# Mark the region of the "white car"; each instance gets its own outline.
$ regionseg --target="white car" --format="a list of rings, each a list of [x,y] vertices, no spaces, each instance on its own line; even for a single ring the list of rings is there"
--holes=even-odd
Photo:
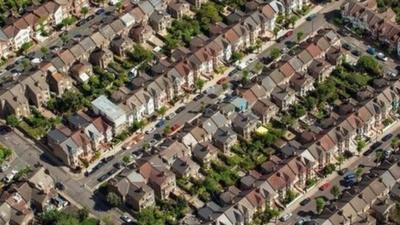
[[[176,113],[174,112],[173,112],[168,115],[166,117],[167,120],[170,120],[176,117]]]
[[[292,213],[288,213],[284,215],[279,219],[283,222],[285,222],[289,220],[292,215]]]
[[[126,223],[132,223],[133,221],[130,217],[129,215],[125,214],[121,216],[121,220],[122,220]]]
[[[0,166],[0,172],[4,172],[9,168],[9,164],[5,162]]]
[[[38,64],[42,62],[42,59],[40,58],[34,58],[30,61],[34,64]]]
[[[18,172],[19,171],[13,170],[12,169],[11,173],[8,174],[3,178],[4,182],[9,183],[10,183]]]
[[[377,53],[376,57],[380,60],[385,61],[389,60],[388,59],[387,55],[386,57],[384,53],[380,52],[378,53]]]
[[[154,127],[153,127],[149,128],[149,129],[145,131],[145,134],[149,134],[155,131],[157,129]]]

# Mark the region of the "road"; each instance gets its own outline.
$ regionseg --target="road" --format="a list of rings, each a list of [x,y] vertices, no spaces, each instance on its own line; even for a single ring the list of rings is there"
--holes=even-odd
[[[100,217],[109,212],[115,221],[120,221],[119,216],[121,213],[116,210],[109,210],[103,199],[93,195],[93,191],[99,184],[97,179],[112,169],[114,163],[120,162],[125,155],[129,155],[134,151],[136,151],[142,147],[143,142],[132,147],[132,149],[115,153],[115,158],[109,162],[100,169],[88,177],[78,176],[74,176],[65,169],[60,168],[55,160],[53,160],[38,147],[31,143],[31,141],[24,137],[22,138],[13,132],[6,135],[0,136],[0,141],[9,147],[15,150],[18,156],[14,166],[21,168],[25,165],[32,165],[40,161],[45,167],[49,169],[51,175],[58,181],[63,182],[66,188],[64,192],[82,205],[92,209],[94,214]],[[302,31],[306,36],[314,30],[328,25],[323,14],[318,14],[316,18],[311,22],[307,22],[301,23],[298,27],[294,29],[294,35],[285,39],[280,43],[274,43],[261,53],[258,58],[269,54],[271,48],[282,48],[285,42],[290,41],[294,41],[297,32]],[[190,120],[196,115],[191,112],[200,110],[203,101],[207,104],[217,104],[218,98],[211,98],[207,95],[197,101],[192,101],[186,104],[185,110],[180,113],[169,123],[173,124],[177,123],[181,125]],[[337,8],[340,2],[335,2],[323,7],[322,12],[327,12],[332,9]],[[83,34],[84,26],[69,31],[69,35],[73,37],[77,34]],[[149,135],[145,135],[144,140],[148,142],[153,139],[153,135],[157,132],[160,133],[162,129],[161,127]],[[208,82],[206,89],[218,87],[215,84],[218,79],[218,77],[211,82]],[[248,66],[247,71],[255,67],[256,61]],[[60,44],[60,40],[57,40],[53,43],[49,43],[51,46]],[[85,26],[88,26],[98,20],[98,16],[93,21]],[[230,67],[226,72],[227,74],[234,68]],[[174,110],[184,103],[182,103],[172,109]],[[40,56],[40,52],[35,52]]]

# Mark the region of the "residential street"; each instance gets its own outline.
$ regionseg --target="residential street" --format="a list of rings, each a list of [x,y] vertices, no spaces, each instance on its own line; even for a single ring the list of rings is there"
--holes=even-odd
[[[304,195],[293,202],[289,205],[281,215],[292,213],[290,220],[285,222],[279,221],[278,224],[294,224],[302,217],[306,217],[312,215],[316,213],[316,209],[315,198],[322,196],[328,199],[332,199],[334,198],[330,191],[331,188],[327,188],[327,189],[323,191],[318,188],[329,181],[331,187],[335,185],[339,187],[342,192],[345,188],[339,182],[344,178],[336,172],[323,179],[318,182],[314,188],[313,188]],[[349,171],[353,171],[360,166],[363,168],[363,173],[367,173],[372,168],[376,166],[376,156],[375,152],[373,152],[367,156],[364,156],[362,153],[358,156],[356,155],[342,164],[341,168],[348,168]],[[394,137],[400,134],[400,123],[397,121],[390,127],[385,130],[385,132],[378,137],[377,140],[381,140],[385,135],[390,134]],[[383,141],[379,148],[384,149],[390,147],[392,138],[386,141]],[[310,198],[312,200],[306,205],[302,207],[299,203],[306,198]],[[376,142],[373,142],[365,147],[364,151],[368,150],[371,145]]]
[[[113,164],[120,162],[124,156],[130,155],[135,151],[141,149],[144,142],[151,142],[155,133],[162,133],[163,128],[161,126],[151,133],[144,136],[144,140],[130,149],[117,152],[110,152],[104,156],[114,155],[115,158],[86,178],[82,175],[74,176],[65,169],[60,168],[56,162],[26,138],[22,138],[13,132],[0,136],[0,141],[16,151],[17,157],[14,163],[17,168],[21,168],[27,165],[32,165],[39,162],[49,169],[51,175],[58,181],[62,182],[66,186],[65,193],[83,206],[93,209],[93,213],[100,217],[104,216],[106,213],[110,213],[115,221],[119,221],[121,213],[116,210],[109,210],[103,199],[93,199],[93,193],[99,185],[98,178],[107,173],[113,168]],[[266,48],[257,57],[259,59],[269,54],[270,50],[274,48],[282,49],[287,41],[296,41],[296,33],[300,31],[304,32],[304,38],[317,29],[331,26],[327,22],[324,13],[328,12],[333,9],[337,9],[342,1],[334,2],[319,8],[317,8],[322,10],[312,22],[302,19],[298,27],[294,29],[294,34],[279,43],[268,43],[263,47]],[[177,105],[169,110],[166,115],[185,104],[186,107],[182,112],[178,113],[176,117],[167,123],[171,125],[176,124],[182,125],[196,117],[197,113],[193,112],[200,112],[203,103],[212,105],[218,103],[218,97],[224,96],[217,96],[217,98],[212,98],[206,94],[200,99],[196,101],[191,101],[186,104],[182,103]],[[72,37],[78,34],[84,35],[89,26],[93,23],[100,20],[98,16],[90,22],[80,27],[73,28],[68,34]],[[205,85],[204,90],[217,87],[216,83],[221,77],[220,75]],[[257,62],[255,61],[245,69],[249,70],[253,69]],[[49,43],[49,46],[60,45],[60,40]],[[232,66],[224,72],[227,74],[233,70]],[[219,85],[216,91],[220,93],[223,91]],[[152,127],[156,123],[152,123],[147,127]],[[39,49],[36,54],[41,54]],[[0,177],[7,173],[0,174]],[[244,60],[248,59],[248,55]]]

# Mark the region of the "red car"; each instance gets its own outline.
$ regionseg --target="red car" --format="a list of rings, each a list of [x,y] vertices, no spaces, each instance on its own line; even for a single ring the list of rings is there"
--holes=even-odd
[[[320,185],[320,190],[323,191],[327,190],[331,185],[328,181],[327,183],[326,183],[321,186]]]
[[[293,35],[293,30],[288,31],[285,35],[287,37],[289,37]]]
[[[222,77],[224,78],[219,79],[217,82],[218,85],[222,85],[228,82],[228,78],[226,77]]]
[[[174,124],[171,128],[172,132],[173,131],[177,130],[180,126],[179,124]]]

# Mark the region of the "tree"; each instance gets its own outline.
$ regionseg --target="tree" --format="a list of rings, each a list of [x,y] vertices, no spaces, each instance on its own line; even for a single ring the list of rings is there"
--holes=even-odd
[[[324,198],[320,197],[319,197],[315,199],[316,206],[316,210],[319,215],[323,210],[326,204],[326,202]]]
[[[130,163],[132,159],[131,156],[127,155],[123,157],[122,160],[125,164],[129,164]]]
[[[331,188],[330,193],[335,197],[333,198],[338,199],[339,196],[341,192],[338,186],[336,185],[335,185]]]
[[[107,202],[112,206],[115,207],[117,207],[122,205],[122,201],[121,197],[116,194],[112,192],[109,192],[106,197]]]
[[[164,106],[163,106],[159,108],[157,112],[159,116],[161,116],[163,119],[167,111],[167,108]]]
[[[85,16],[83,17],[86,18],[87,13],[88,15],[89,9],[88,7],[82,7],[81,9],[81,13]]]
[[[199,91],[200,92],[201,92],[205,84],[205,81],[201,79],[197,79],[195,82],[196,87]]]
[[[339,170],[341,170],[341,167],[345,159],[343,155],[340,154],[337,158],[338,164],[339,166]]]
[[[150,51],[138,44],[137,44],[133,47],[133,51],[128,53],[128,55],[134,62],[138,64],[143,63],[141,64],[147,63],[153,60],[154,58],[154,54]]]
[[[243,57],[244,56],[242,52],[236,51],[234,51],[231,56],[232,63],[233,62],[235,62],[241,60]]]
[[[132,125],[132,129],[134,130],[138,130],[143,131],[144,125],[145,127],[145,122],[142,120],[135,120]]]
[[[358,167],[355,171],[355,173],[358,181],[359,180],[360,180],[364,171],[364,169],[360,167]]]
[[[210,1],[206,3],[201,5],[201,8],[197,11],[196,15],[197,19],[200,23],[200,25],[203,31],[208,32],[210,24],[211,25],[222,21],[222,17],[219,15],[219,11],[216,4],[214,2],[210,2]]]
[[[276,59],[279,57],[280,57],[281,53],[279,49],[277,48],[273,48],[270,52],[270,57],[275,60]]]
[[[357,63],[357,67],[364,71],[376,76],[381,76],[383,72],[383,69],[381,65],[371,56],[367,55],[364,55],[360,57]]]
[[[297,38],[297,42],[300,42],[303,36],[304,36],[304,32],[301,31],[296,34]]]
[[[6,122],[9,126],[13,127],[17,127],[19,125],[20,121],[16,116],[16,115],[13,114],[6,117]]]
[[[148,207],[140,211],[137,217],[137,224],[140,225],[162,225],[166,224],[165,217],[166,215],[155,208],[151,207]]]
[[[395,137],[391,140],[391,147],[395,150],[397,150],[399,146],[400,142],[399,138]]]
[[[107,215],[102,217],[100,225],[115,225],[115,222],[114,224],[113,220],[110,215]]]
[[[375,151],[376,162],[376,166],[378,166],[378,164],[382,161],[383,157],[383,150],[381,149],[379,149]]]
[[[49,53],[49,49],[46,47],[42,47],[40,50],[41,52],[44,56],[45,58]]]
[[[82,221],[88,218],[89,216],[89,212],[90,212],[88,208],[86,207],[84,207],[78,210],[78,217],[80,221]]]
[[[356,149],[359,154],[365,147],[366,145],[366,142],[362,139],[358,139],[357,141],[357,145]]]
[[[166,136],[172,132],[172,130],[171,126],[167,124],[164,128],[163,130],[163,134]]]
[[[249,72],[247,70],[243,70],[242,74],[242,78],[241,81],[242,85],[245,85],[249,83]]]

